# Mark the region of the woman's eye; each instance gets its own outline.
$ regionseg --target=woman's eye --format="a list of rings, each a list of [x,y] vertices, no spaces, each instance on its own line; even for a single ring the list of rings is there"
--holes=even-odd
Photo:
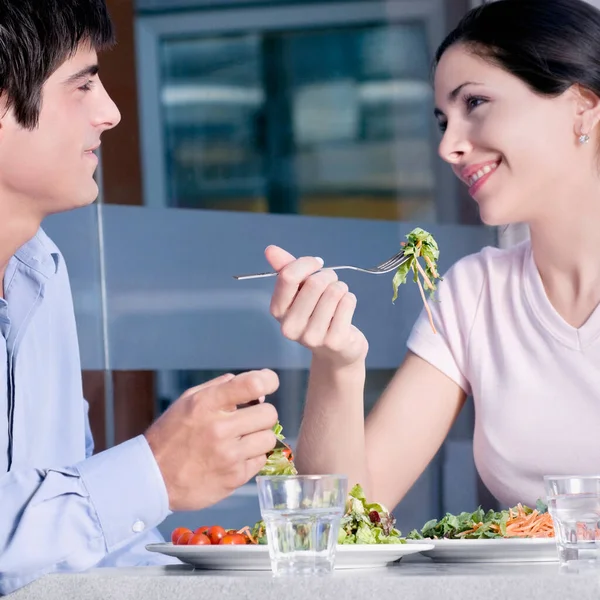
[[[488,99],[483,97],[477,96],[468,95],[463,98],[463,101],[466,107],[467,114],[469,114],[474,110],[482,105],[487,103]],[[441,133],[444,133],[447,129],[448,124],[447,120],[438,119],[438,126]]]
[[[473,110],[486,102],[487,101],[483,98],[475,96],[469,96],[465,98],[465,103],[467,107],[468,112],[469,112]]]

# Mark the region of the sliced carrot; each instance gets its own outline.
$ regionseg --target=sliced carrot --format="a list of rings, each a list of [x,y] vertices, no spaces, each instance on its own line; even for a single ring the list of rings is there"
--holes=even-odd
[[[417,259],[415,262],[417,266],[417,268],[422,277],[423,277],[424,281],[429,289],[433,291],[434,287],[431,281],[418,261]]]
[[[433,317],[430,309],[427,302],[422,285],[419,279],[417,279],[417,282],[420,293],[430,322],[431,327],[435,335],[437,332],[433,321]]]
[[[236,532],[239,534],[247,535],[246,536],[251,544],[256,544],[259,542],[252,537],[251,531],[249,526],[246,526]]]
[[[516,508],[516,513],[511,509],[509,509],[509,518],[506,528],[506,537],[554,537],[554,529],[552,519],[549,513],[540,514],[537,510],[532,511],[528,516],[523,507],[520,503]]]
[[[424,255],[422,255],[427,265],[433,274],[435,278],[438,278],[439,276],[435,265],[428,256]]]

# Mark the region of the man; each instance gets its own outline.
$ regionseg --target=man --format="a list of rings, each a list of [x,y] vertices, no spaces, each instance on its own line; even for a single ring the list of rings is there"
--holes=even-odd
[[[172,510],[201,509],[221,500],[260,471],[276,441],[271,430],[278,417],[273,406],[263,402],[239,411],[236,406],[275,392],[278,386],[276,374],[266,370],[222,377],[185,393],[144,435],[93,456],[86,401],[82,397],[80,364],[72,301],[64,258],[39,226],[47,215],[87,205],[95,201],[98,190],[93,178],[102,133],[116,126],[121,117],[98,77],[97,52],[113,44],[113,29],[103,0],[0,0],[0,282],[0,454],[0,595],[8,593],[50,572],[83,570],[95,566],[148,564],[158,559],[143,549],[147,542],[160,540],[154,529]]]

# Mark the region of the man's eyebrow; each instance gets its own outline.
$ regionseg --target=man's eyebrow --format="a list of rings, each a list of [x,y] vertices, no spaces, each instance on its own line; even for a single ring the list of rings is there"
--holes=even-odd
[[[99,73],[99,68],[98,64],[95,64],[87,66],[74,74],[70,76],[64,81],[65,85],[69,85],[96,75]]]
[[[448,94],[448,101],[453,104],[463,88],[469,85],[483,85],[480,83],[470,81],[466,81],[457,87]],[[445,116],[443,112],[438,108],[434,108],[434,114],[437,118]]]

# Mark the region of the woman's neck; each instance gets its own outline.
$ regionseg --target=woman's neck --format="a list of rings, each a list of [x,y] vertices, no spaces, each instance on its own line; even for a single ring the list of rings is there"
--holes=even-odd
[[[589,198],[579,197],[561,207],[550,204],[547,206],[563,210],[550,210],[541,218],[530,224],[531,240],[534,259],[550,301],[565,321],[577,328],[585,323],[600,301],[600,192],[591,194]]]

